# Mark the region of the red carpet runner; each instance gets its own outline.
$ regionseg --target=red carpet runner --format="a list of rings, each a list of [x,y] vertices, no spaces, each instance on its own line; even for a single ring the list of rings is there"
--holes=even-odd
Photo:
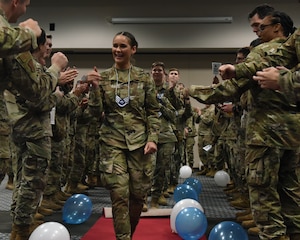
[[[132,240],[179,240],[182,238],[175,233],[172,233],[170,226],[170,218],[141,218],[135,233]],[[91,240],[100,239],[111,240],[115,240],[113,225],[113,220],[110,218],[106,218],[102,216],[92,227],[80,240]],[[200,240],[208,240],[204,235]]]

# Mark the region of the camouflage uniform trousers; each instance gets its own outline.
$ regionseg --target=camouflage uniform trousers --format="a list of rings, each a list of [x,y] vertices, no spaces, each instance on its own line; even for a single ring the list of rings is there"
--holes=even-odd
[[[47,184],[44,191],[44,195],[45,195],[49,196],[54,194],[61,189],[62,167],[63,169],[63,155],[65,146],[65,142],[64,140],[57,142],[58,141],[51,140],[51,158],[49,162],[48,171]]]
[[[76,129],[75,140],[75,144],[73,160],[71,171],[69,177],[69,181],[76,183],[82,182],[81,181],[85,174],[83,170],[85,169],[86,163],[86,141],[87,129],[86,127],[82,127],[78,124]]]
[[[100,147],[100,173],[102,185],[106,187],[110,191],[110,195],[112,203],[112,209],[114,226],[116,238],[118,240],[129,240],[131,239],[139,220],[144,200],[151,187],[152,167],[152,160],[151,155],[144,155],[144,147],[131,151],[125,149],[121,149],[114,146],[109,146],[104,143],[102,143]]]
[[[69,133],[65,139],[64,138],[65,148],[63,154],[62,172],[61,181],[61,186],[63,186],[66,184],[69,177],[69,174],[71,171],[72,166],[74,157],[74,151],[75,143],[74,145],[75,140],[73,139],[75,139],[74,135],[69,135]]]
[[[193,136],[189,137],[187,137],[185,141],[187,142],[185,142],[186,156],[188,165],[192,168],[193,168],[194,164],[194,153],[195,137]]]
[[[241,191],[248,194],[248,185],[246,180],[245,171],[246,166],[245,157],[246,146],[245,141],[245,129],[240,128],[239,133],[237,139],[237,143],[235,146],[236,151],[237,155],[236,154],[235,168],[236,178],[234,181],[238,188],[242,190]]]
[[[6,135],[0,135],[1,148],[0,149],[0,184],[4,178],[7,172],[8,175],[9,173],[12,168],[11,154],[10,145],[10,136]]]
[[[198,135],[198,151],[200,160],[205,167],[211,166],[211,164],[214,158],[214,156],[213,152],[214,146],[211,147],[213,148],[208,151],[206,151],[202,148],[204,147],[212,144],[212,139],[211,135]]]
[[[17,155],[17,162],[13,162],[13,168],[15,175],[15,186],[13,194],[13,199],[11,207],[11,212],[14,224],[19,225],[29,225],[33,223],[33,218],[41,199],[46,183],[48,162],[51,157],[51,141],[50,137],[46,137],[36,140],[28,141],[21,143],[16,143]]]
[[[300,209],[299,205],[300,201],[300,186],[299,177],[296,172],[299,167],[299,152],[297,151],[287,150],[262,146],[248,146],[246,150],[246,156],[247,166],[246,173],[249,189],[250,201],[254,219],[260,230],[260,239],[276,239],[282,235],[294,233],[300,233]]]
[[[152,190],[152,194],[151,192],[152,197],[157,198],[161,196],[162,192],[166,190],[170,181],[170,164],[172,160],[172,154],[174,153],[175,147],[175,142],[169,142],[171,143],[166,143],[158,144],[158,149],[156,157],[156,161],[154,173],[153,177]]]
[[[226,162],[227,164],[229,160],[229,158],[228,153],[225,148],[225,139],[223,139],[219,137],[216,144],[215,143],[214,154],[214,158],[212,164],[212,166],[218,170],[222,170],[224,167]]]
[[[175,186],[177,186],[179,177],[179,173],[181,166],[185,165],[185,141],[182,139],[175,143],[175,151],[173,154],[171,163],[170,168],[170,185]]]
[[[99,168],[98,170],[99,164],[99,135],[95,135],[87,134],[87,136],[86,143],[87,141],[86,148],[86,157],[85,162],[86,160],[85,166],[86,164],[86,169],[85,171],[87,175],[91,175],[98,176],[99,174]]]

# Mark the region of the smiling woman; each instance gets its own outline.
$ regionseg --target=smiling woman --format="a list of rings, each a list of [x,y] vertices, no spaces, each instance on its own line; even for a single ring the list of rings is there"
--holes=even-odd
[[[134,233],[139,220],[142,209],[144,199],[151,186],[152,159],[151,154],[156,152],[157,148],[158,135],[160,126],[159,113],[159,107],[156,97],[155,86],[149,75],[140,68],[132,65],[131,60],[132,56],[136,53],[138,47],[138,43],[133,35],[128,32],[119,32],[113,37],[112,52],[114,62],[114,66],[101,73],[100,90],[100,99],[96,97],[92,101],[99,101],[105,116],[105,119],[100,129],[100,176],[103,185],[109,190],[112,203],[112,207],[115,235],[118,240],[131,239]]]

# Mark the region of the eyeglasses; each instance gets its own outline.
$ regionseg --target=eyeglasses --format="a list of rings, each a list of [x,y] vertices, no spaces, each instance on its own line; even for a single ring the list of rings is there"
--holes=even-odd
[[[276,24],[278,23],[272,23],[270,24],[265,24],[267,25],[262,24],[259,26],[259,30],[262,31],[264,31],[266,27],[275,25]]]

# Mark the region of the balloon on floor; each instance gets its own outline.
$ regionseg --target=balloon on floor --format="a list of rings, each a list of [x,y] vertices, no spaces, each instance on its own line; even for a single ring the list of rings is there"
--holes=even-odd
[[[47,222],[38,226],[32,233],[29,238],[29,240],[39,240],[43,239],[48,240],[70,240],[70,235],[68,231],[65,226],[60,223],[56,222]]]
[[[226,240],[248,240],[248,235],[244,228],[239,224],[235,222],[231,221],[224,221],[222,222],[221,222],[212,228],[212,230],[210,231],[208,240],[221,240],[219,239]]]
[[[188,207],[193,207],[197,208],[201,211],[204,212],[204,210],[200,203],[193,199],[187,198],[181,200],[175,204],[171,211],[170,218],[170,225],[172,232],[178,233],[177,232],[175,223],[176,219],[176,218],[179,212],[184,209]]]
[[[206,232],[208,223],[207,224],[207,219],[203,212],[197,208],[193,207],[189,207],[182,209],[177,215],[175,223],[177,231],[179,236],[185,240],[197,240],[202,237],[205,233]]]
[[[202,189],[202,185],[199,179],[191,177],[188,178],[182,183],[185,184],[189,185],[195,189],[199,196],[200,192],[201,194]]]
[[[183,178],[187,178],[191,177],[192,173],[192,168],[187,165],[185,165],[181,167],[179,171],[179,177]]]
[[[225,171],[224,170],[220,170],[215,173],[214,178],[215,181],[218,186],[224,187],[230,182],[230,178],[229,174]]]
[[[92,212],[92,203],[89,197],[83,194],[76,194],[67,199],[67,200],[64,205],[63,210],[63,221],[70,224],[80,224],[86,221],[90,216]]]
[[[176,203],[183,199],[188,198],[189,198],[193,199],[197,201],[199,200],[199,196],[194,188],[189,185],[185,184],[178,184],[174,190],[173,196],[174,200]]]

